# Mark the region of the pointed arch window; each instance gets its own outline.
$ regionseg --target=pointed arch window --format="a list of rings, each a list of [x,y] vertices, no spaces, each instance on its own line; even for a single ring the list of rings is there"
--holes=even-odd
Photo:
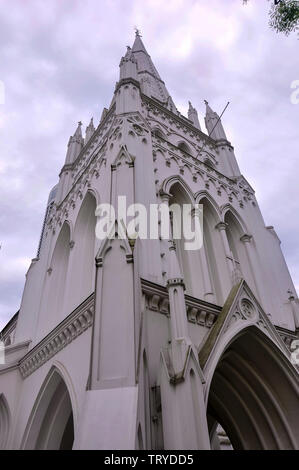
[[[68,284],[67,289],[73,293],[69,301],[71,302],[67,307],[69,312],[75,308],[90,295],[94,288],[94,284],[95,264],[94,260],[95,256],[95,234],[96,218],[95,214],[96,208],[96,200],[92,193],[88,192],[85,197],[80,208],[74,228],[74,247],[72,250],[70,269],[68,273]]]
[[[24,449],[68,450],[72,449],[74,438],[74,431],[73,412],[72,405],[68,389],[62,377],[56,368],[53,368],[46,379],[38,396],[29,421],[27,427],[24,438]]]
[[[184,142],[180,142],[178,145],[178,148],[183,152],[189,155],[193,155],[192,154],[190,147]]]
[[[204,163],[208,166],[212,168],[215,168],[215,164],[213,163],[211,159],[207,158],[205,158],[204,161]]]
[[[155,128],[152,133],[154,137],[159,138],[165,140],[166,140],[166,136],[165,135],[162,131],[161,129],[157,128]]]

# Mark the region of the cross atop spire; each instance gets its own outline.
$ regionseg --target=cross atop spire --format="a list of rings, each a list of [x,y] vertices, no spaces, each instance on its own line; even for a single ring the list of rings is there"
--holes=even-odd
[[[135,26],[134,31],[135,29],[135,35],[139,37],[142,37],[141,32],[142,31]]]
[[[141,39],[142,36],[141,35],[139,30],[136,30],[135,33],[135,40],[132,48],[132,52],[142,52],[149,56]]]

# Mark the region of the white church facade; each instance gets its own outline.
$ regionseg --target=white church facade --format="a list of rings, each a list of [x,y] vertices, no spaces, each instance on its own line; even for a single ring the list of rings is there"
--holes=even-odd
[[[178,111],[137,32],[134,44],[121,60],[119,77],[110,106],[104,109],[97,128],[91,120],[83,139],[80,123],[70,140],[58,183],[50,193],[38,253],[28,270],[20,309],[0,334],[5,346],[5,363],[0,366],[0,449],[292,449],[299,449],[299,386],[296,348],[299,344],[299,302],[280,247],[280,241],[273,227],[266,227],[252,188],[240,171],[232,145],[227,139],[221,120],[206,101],[206,133],[202,131],[196,109],[189,103],[188,119]],[[203,205],[203,247],[196,251],[187,251],[181,240],[116,238],[100,240],[96,236],[96,208],[101,203],[115,205],[119,195],[127,197],[127,204],[138,203],[148,208],[153,203]]]

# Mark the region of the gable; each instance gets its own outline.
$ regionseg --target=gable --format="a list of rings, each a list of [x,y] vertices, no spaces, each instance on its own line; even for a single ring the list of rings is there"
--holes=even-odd
[[[251,326],[255,326],[271,339],[276,346],[289,358],[290,354],[287,348],[276,329],[262,308],[246,282],[243,278],[240,282],[233,286],[221,311],[215,323],[209,333],[200,349],[198,356],[200,365],[204,369],[217,351],[223,353],[226,348],[229,344],[236,336],[242,330]]]

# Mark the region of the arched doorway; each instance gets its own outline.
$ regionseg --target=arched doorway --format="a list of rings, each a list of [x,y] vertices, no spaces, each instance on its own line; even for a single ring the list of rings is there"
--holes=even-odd
[[[234,449],[275,449],[299,449],[299,392],[298,375],[288,360],[273,342],[256,327],[250,327],[241,331],[225,350],[220,359],[214,372],[209,391],[207,414],[212,447],[217,448],[215,444],[215,431],[219,423],[227,435]]]
[[[68,450],[72,449],[74,438],[74,429],[72,405],[69,393],[65,383],[58,370],[54,368],[47,377],[35,404],[26,430],[24,448],[39,450],[43,449],[52,450]]]

